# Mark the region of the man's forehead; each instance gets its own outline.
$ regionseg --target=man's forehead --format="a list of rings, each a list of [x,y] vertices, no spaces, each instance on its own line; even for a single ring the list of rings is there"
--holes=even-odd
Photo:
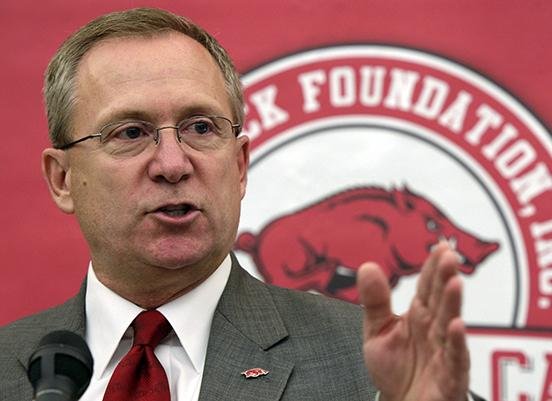
[[[172,30],[149,35],[129,36],[117,36],[104,39],[96,43],[83,57],[80,63],[80,67],[87,66],[103,67],[107,69],[113,65],[112,60],[120,60],[136,67],[144,63],[165,63],[167,58],[178,58],[178,65],[195,65],[201,63],[205,69],[218,67],[214,59],[205,47],[195,40],[184,34]]]
[[[161,85],[165,82],[189,81],[191,84],[195,81],[215,90],[225,87],[223,74],[210,53],[199,43],[193,39],[180,33],[172,31],[152,36],[124,37],[118,37],[106,39],[98,43],[86,53],[82,59],[77,72],[78,92],[85,88],[90,89],[103,86],[116,86],[121,89],[135,85]]]
[[[81,63],[77,75],[77,96],[80,100],[77,104],[77,113],[85,111],[89,118],[93,116],[109,120],[112,114],[121,109],[146,110],[155,115],[155,108],[169,114],[177,112],[173,107],[181,109],[201,105],[205,108],[218,109],[218,113],[229,114],[231,109],[223,74],[210,53],[198,42],[180,33],[168,32],[154,36],[126,37],[109,38],[99,43],[86,54]]]

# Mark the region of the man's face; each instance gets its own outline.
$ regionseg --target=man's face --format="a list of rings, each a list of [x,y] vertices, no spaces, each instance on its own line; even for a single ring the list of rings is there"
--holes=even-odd
[[[160,143],[156,146],[152,143],[146,151],[130,158],[116,157],[103,151],[98,139],[90,139],[66,151],[61,162],[65,171],[66,196],[58,204],[65,212],[74,212],[90,247],[95,269],[107,274],[112,269],[146,266],[150,268],[179,269],[194,266],[200,270],[216,267],[232,247],[239,219],[240,203],[245,191],[248,156],[248,141],[246,137],[231,138],[221,148],[199,151],[177,142],[174,129],[160,130]],[[169,33],[151,38],[116,38],[99,43],[86,54],[78,68],[77,104],[73,118],[72,140],[98,131],[104,124],[130,118],[148,121],[158,127],[176,124],[186,117],[199,114],[224,116],[232,120],[231,108],[221,72],[209,53],[198,43],[182,34]]]

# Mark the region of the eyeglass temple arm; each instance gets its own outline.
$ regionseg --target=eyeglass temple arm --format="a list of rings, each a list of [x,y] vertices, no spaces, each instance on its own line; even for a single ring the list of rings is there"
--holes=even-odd
[[[92,134],[90,135],[79,139],[64,145],[57,147],[57,149],[61,150],[65,150],[70,148],[79,143],[92,138],[101,137],[101,134],[97,133],[99,134]]]

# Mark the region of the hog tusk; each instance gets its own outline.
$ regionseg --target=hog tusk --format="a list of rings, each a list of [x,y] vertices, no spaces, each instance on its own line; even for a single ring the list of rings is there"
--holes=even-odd
[[[457,241],[456,237],[453,236],[448,239],[448,242],[452,249],[456,250],[457,248]]]
[[[339,265],[336,269],[336,273],[337,273],[343,276],[354,277],[356,277],[356,271],[347,267]]]

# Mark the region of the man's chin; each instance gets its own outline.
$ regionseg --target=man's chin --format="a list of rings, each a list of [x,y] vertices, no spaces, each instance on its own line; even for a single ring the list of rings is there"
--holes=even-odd
[[[214,242],[212,238],[204,235],[199,235],[193,238],[166,238],[152,241],[139,251],[148,264],[169,271],[176,271],[188,269],[198,270],[198,273],[208,270],[212,271],[218,266],[230,251],[231,244],[226,246],[223,244]]]
[[[171,256],[173,255],[165,255],[162,257],[155,257],[150,259],[150,264],[155,267],[161,269],[172,271],[176,271],[186,269],[200,268],[204,263],[204,258],[199,257],[195,257],[188,255],[183,256],[179,255]]]
[[[217,257],[207,252],[200,252],[196,249],[195,252],[166,252],[150,255],[150,263],[155,267],[169,271],[178,271],[186,269],[192,269],[200,271],[218,266],[221,262],[220,257]]]

